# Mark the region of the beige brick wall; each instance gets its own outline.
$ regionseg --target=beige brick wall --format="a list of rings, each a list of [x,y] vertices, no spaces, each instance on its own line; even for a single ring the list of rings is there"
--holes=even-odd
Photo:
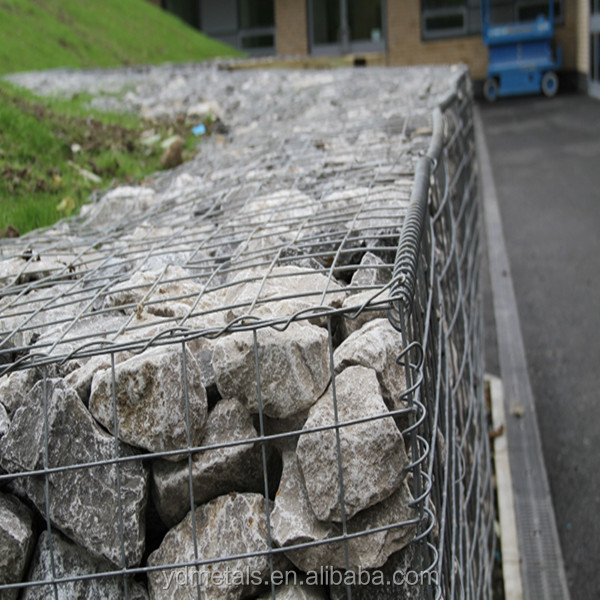
[[[576,58],[576,67],[577,71],[585,75],[589,75],[590,50],[589,37],[590,13],[589,4],[589,0],[576,0],[576,35],[577,39]]]
[[[421,40],[421,16],[419,0],[387,0],[388,40],[388,61],[390,65],[441,64],[465,63],[470,67],[472,77],[476,79],[485,77],[487,66],[487,51],[482,42],[480,36],[468,36],[444,40],[426,41]]]
[[[575,71],[577,62],[577,5],[580,0],[565,0],[564,4],[565,12],[565,24],[556,28],[555,33],[555,37],[556,43],[562,47],[563,60],[562,65],[562,69]]]
[[[288,55],[307,55],[309,51],[308,42],[307,17],[307,4],[305,0],[275,0],[275,14],[277,53]]]

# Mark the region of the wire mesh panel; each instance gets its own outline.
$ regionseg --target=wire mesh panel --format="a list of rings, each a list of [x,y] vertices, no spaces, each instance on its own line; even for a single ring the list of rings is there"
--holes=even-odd
[[[437,548],[437,574],[441,584],[437,592],[440,597],[457,598],[489,598],[492,565],[490,558],[493,547],[493,502],[491,462],[487,437],[487,416],[483,399],[481,309],[479,295],[479,222],[471,102],[467,89],[460,84],[434,114],[435,131],[430,149],[417,168],[416,196],[402,234],[394,278],[396,282],[391,295],[399,298],[394,304],[398,321],[408,340],[421,340],[412,362],[422,360],[421,386],[416,393],[417,401],[423,402],[430,408],[422,410],[423,431],[418,441],[429,450],[429,457],[420,468],[425,471],[424,486],[430,485],[440,531]]]
[[[469,79],[464,70],[443,68],[325,72],[229,73],[185,67],[164,88],[200,87],[223,105],[229,133],[207,140],[199,157],[184,167],[137,186],[115,187],[76,218],[1,246],[0,439],[0,517],[8,567],[0,573],[1,594],[24,597],[229,598],[490,598],[493,509],[486,418],[482,396],[479,296],[479,229]],[[152,81],[138,83],[139,97],[151,97]]]

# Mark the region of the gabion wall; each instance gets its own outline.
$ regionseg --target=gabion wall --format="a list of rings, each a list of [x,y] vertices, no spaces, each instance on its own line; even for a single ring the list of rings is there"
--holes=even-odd
[[[171,111],[189,117],[207,106],[221,122],[220,134],[205,140],[196,160],[139,186],[116,187],[74,219],[1,245],[0,440],[0,589],[2,597],[41,598],[480,598],[490,598],[493,513],[486,418],[483,401],[479,299],[479,228],[469,80],[463,68],[434,68],[307,72],[224,72],[214,67],[183,66],[122,72],[64,73],[23,82],[45,91],[49,80],[69,93],[93,84],[98,90],[130,83],[121,105],[158,117]],[[93,102],[110,105],[115,96],[98,96]]]

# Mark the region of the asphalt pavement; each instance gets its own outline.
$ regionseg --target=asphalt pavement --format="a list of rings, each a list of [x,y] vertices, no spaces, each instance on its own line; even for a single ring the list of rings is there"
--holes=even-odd
[[[582,95],[563,94],[551,99],[536,97],[500,100],[493,104],[480,104],[481,112],[498,199],[528,367],[542,441],[543,451],[571,597],[580,600],[600,598],[600,571],[597,564],[600,551],[600,102]],[[484,275],[484,287],[486,302],[486,371],[499,375],[499,370],[490,300],[489,275]]]

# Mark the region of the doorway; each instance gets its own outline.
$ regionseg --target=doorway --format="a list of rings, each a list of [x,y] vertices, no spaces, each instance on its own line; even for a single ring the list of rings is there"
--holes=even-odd
[[[385,44],[384,26],[385,20],[385,0],[309,0],[308,4],[309,14],[309,30],[311,54],[318,55],[334,55],[365,52],[385,52]]]

